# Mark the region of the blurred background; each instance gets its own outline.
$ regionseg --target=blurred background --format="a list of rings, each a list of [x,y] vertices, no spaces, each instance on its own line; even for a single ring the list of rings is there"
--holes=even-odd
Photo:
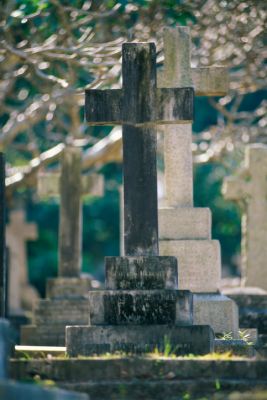
[[[237,170],[243,159],[245,144],[260,142],[267,143],[266,58],[266,1],[216,0],[173,1],[169,0],[108,1],[56,0],[8,0],[1,4],[0,19],[0,147],[6,153],[7,165],[8,224],[13,210],[25,210],[25,221],[36,224],[36,232],[27,243],[27,265],[30,282],[43,297],[45,293],[45,278],[57,275],[58,218],[59,212],[58,199],[40,200],[36,193],[37,175],[39,171],[58,171],[58,162],[64,144],[72,143],[83,148],[83,167],[85,172],[96,171],[105,175],[105,196],[101,198],[88,197],[83,202],[83,271],[91,273],[97,280],[104,280],[104,255],[119,255],[119,190],[122,180],[120,129],[109,127],[89,127],[83,122],[84,88],[116,88],[120,83],[121,44],[126,40],[153,41],[157,43],[159,67],[162,53],[162,31],[165,26],[186,25],[191,28],[192,42],[192,66],[222,65],[228,67],[230,75],[230,93],[224,98],[196,98],[193,143],[192,149],[194,157],[194,196],[195,206],[211,207],[213,218],[213,238],[219,239],[222,247],[223,275],[240,276],[240,210],[235,204],[225,201],[220,193],[223,177],[232,174]],[[159,169],[163,168],[161,155],[159,155]],[[163,148],[159,142],[159,153]]]

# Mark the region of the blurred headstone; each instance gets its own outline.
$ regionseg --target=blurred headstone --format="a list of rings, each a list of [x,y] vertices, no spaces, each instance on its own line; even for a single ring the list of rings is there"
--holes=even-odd
[[[88,303],[88,290],[92,288],[93,281],[89,275],[81,276],[82,220],[82,208],[81,201],[83,196],[103,196],[104,184],[103,176],[98,174],[82,175],[82,154],[81,149],[73,146],[67,146],[63,152],[61,162],[61,173],[54,173],[40,174],[38,181],[38,192],[40,197],[60,197],[59,249],[59,259],[58,278],[47,279],[46,292],[46,298],[37,302],[34,311],[33,325],[22,327],[21,334],[21,344],[40,345],[65,346],[65,325],[87,324],[89,316]]]

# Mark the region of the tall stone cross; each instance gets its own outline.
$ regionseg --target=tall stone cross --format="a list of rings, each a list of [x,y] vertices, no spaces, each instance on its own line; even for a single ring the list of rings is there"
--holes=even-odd
[[[39,175],[38,184],[38,192],[40,197],[60,197],[60,211],[59,234],[59,269],[58,276],[67,278],[80,276],[81,268],[82,225],[82,215],[81,198],[86,195],[97,196],[102,196],[104,183],[102,176],[96,174],[82,175],[82,156],[81,149],[71,146],[67,146],[63,152],[61,162],[61,173],[47,173]]]
[[[236,176],[225,178],[222,190],[223,194],[226,199],[237,201],[241,206],[243,215],[242,220],[242,280],[245,286],[252,286],[261,288],[267,290],[267,146],[262,144],[254,144],[246,147],[245,156],[245,165]]]
[[[155,128],[157,124],[188,122],[192,120],[193,112],[193,99],[194,93],[192,88],[157,88],[156,75],[156,46],[152,43],[125,43],[122,47],[122,78],[123,82],[122,89],[104,90],[86,90],[86,119],[90,125],[115,125],[122,124],[123,146],[124,201],[124,232],[125,254],[129,256],[141,256],[158,255],[157,187],[156,148],[156,135]]]
[[[11,313],[20,312],[22,308],[22,300],[24,295],[23,291],[27,290],[27,295],[32,296],[33,301],[38,297],[37,293],[28,283],[27,260],[27,249],[26,245],[27,241],[36,240],[38,236],[36,223],[27,223],[25,220],[25,214],[24,210],[20,209],[9,212],[9,222],[6,227],[6,239],[9,255],[8,294],[8,298],[9,308]],[[33,305],[29,305],[30,308]]]
[[[6,213],[5,196],[5,157],[3,153],[0,153],[0,318],[5,318],[7,313],[7,276],[6,253],[5,230],[5,217]]]
[[[159,86],[168,88],[173,87],[177,88],[184,87],[194,87],[196,96],[219,96],[227,94],[228,84],[228,77],[226,69],[222,67],[211,67],[191,68],[190,59],[190,31],[188,27],[180,27],[173,28],[166,28],[164,31],[164,69],[158,72],[158,78]],[[192,151],[191,147],[192,141],[192,124],[171,124],[164,131],[164,153],[165,175],[166,205],[172,207],[193,207],[193,172]]]

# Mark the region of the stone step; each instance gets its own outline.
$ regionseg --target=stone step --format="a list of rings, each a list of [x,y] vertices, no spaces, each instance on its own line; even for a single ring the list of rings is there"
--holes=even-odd
[[[63,324],[68,325],[83,324],[87,324],[89,321],[89,299],[81,299],[73,298],[71,299],[43,299],[39,300],[34,311],[34,318],[33,323],[36,325],[43,325],[47,324],[52,325]]]
[[[193,316],[194,324],[205,324],[210,325],[216,334],[232,333],[231,334],[234,339],[239,338],[238,313],[238,308],[234,301],[229,298],[225,296],[220,294],[214,293],[202,294],[198,293],[193,295]]]
[[[178,289],[178,280],[177,259],[173,257],[169,257],[149,256],[145,257],[141,256],[135,257],[125,256],[127,257],[105,257],[105,265],[106,275],[105,288],[115,290],[122,289],[124,290],[139,289],[151,290],[156,289]]]
[[[209,326],[192,326],[148,325],[144,326],[138,325],[132,325],[130,330],[128,326],[74,326],[66,328],[66,342],[67,352],[69,356],[74,357],[81,355],[86,356],[86,355],[110,353],[121,351],[129,353],[139,353],[152,352],[157,348],[162,352],[168,348],[175,354],[206,354],[213,351],[214,347],[214,334]]]
[[[211,240],[211,213],[210,209],[206,208],[189,208],[185,207],[181,208],[175,208],[167,207],[165,208],[159,208],[158,214],[159,222],[159,238],[163,240],[165,239],[170,240],[201,240]]]
[[[178,260],[178,288],[184,290],[189,290],[196,293],[214,293],[218,291],[221,274],[221,261],[220,246],[218,240],[160,240],[159,243],[160,255],[170,255],[176,257]]]
[[[69,278],[60,277],[56,278],[51,278],[47,279],[46,284],[46,298],[52,298],[56,299],[61,298],[67,298],[78,297],[78,298],[87,296],[88,291],[92,289],[91,278],[87,277],[73,278]]]
[[[21,345],[44,346],[65,346],[65,325],[58,325],[60,324],[51,326],[52,325],[42,325],[38,326],[34,325],[27,325],[21,327]]]
[[[193,325],[193,312],[192,295],[189,291],[167,290],[104,290],[102,291],[93,291],[89,292],[90,311],[90,325],[127,325],[132,324],[136,325],[151,324],[168,324]]]
[[[259,388],[267,390],[267,360],[234,359],[220,360],[212,358],[208,359],[187,359],[135,357],[117,357],[112,359],[106,356],[102,358],[72,359],[12,360],[10,366],[11,378],[19,380],[29,380],[37,375],[42,379],[47,379],[55,382],[57,386],[89,393],[91,400],[105,400],[116,399],[139,400],[170,399],[174,400],[191,399],[213,399],[213,395],[216,395],[216,400],[227,400],[230,392],[245,391]],[[250,397],[237,397],[238,400],[244,399],[253,400],[259,399],[251,393]]]

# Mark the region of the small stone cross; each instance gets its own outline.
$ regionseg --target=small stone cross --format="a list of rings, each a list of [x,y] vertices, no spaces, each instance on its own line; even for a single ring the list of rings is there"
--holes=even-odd
[[[27,258],[27,251],[26,242],[30,240],[36,240],[38,236],[36,223],[27,223],[25,220],[25,211],[21,209],[10,212],[10,221],[6,228],[6,236],[7,246],[9,250],[9,302],[9,307],[11,311],[16,311],[21,309],[22,288],[28,285]]]
[[[247,286],[259,287],[263,289],[267,290],[267,198],[267,146],[262,144],[255,144],[246,147],[245,156],[245,164],[244,168],[240,170],[237,176],[225,178],[222,191],[225,198],[239,202],[243,213],[242,222],[242,255],[243,283]]]
[[[47,173],[39,175],[38,184],[38,193],[40,197],[51,197],[60,196],[60,212],[59,235],[59,271],[58,275],[61,277],[79,277],[81,268],[82,221],[82,215],[81,198],[86,195],[97,196],[102,196],[104,183],[102,176],[95,174],[85,175],[81,175],[82,167],[82,158],[80,148],[69,146],[64,149],[61,162],[61,173]]]
[[[86,119],[90,125],[123,125],[123,162],[124,184],[124,230],[125,254],[129,256],[141,256],[158,255],[157,187],[156,148],[156,135],[155,128],[157,124],[188,122],[192,120],[193,108],[193,89],[185,87],[181,88],[157,88],[156,77],[156,48],[154,43],[125,43],[122,47],[122,78],[123,82],[122,89],[106,90],[87,90],[85,107],[86,111]]]
[[[165,58],[164,65],[164,69],[158,72],[159,87],[194,87],[196,96],[216,96],[225,95],[228,89],[228,75],[226,69],[222,67],[191,68],[190,63],[190,31],[188,27],[180,27],[173,28],[166,28],[164,31],[164,52]],[[166,196],[167,206],[174,207],[193,207],[193,191],[192,152],[191,148],[192,140],[192,124],[182,124],[176,125],[172,124],[164,128],[164,152]]]

